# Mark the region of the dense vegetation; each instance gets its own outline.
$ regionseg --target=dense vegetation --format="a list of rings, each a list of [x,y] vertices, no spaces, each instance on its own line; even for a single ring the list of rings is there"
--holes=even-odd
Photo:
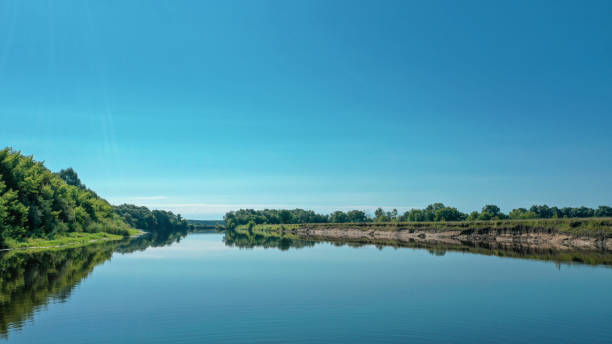
[[[569,207],[560,208],[543,205],[534,205],[528,209],[522,208],[514,209],[508,214],[504,214],[497,205],[485,205],[480,212],[476,211],[469,214],[464,213],[453,207],[446,206],[442,203],[434,203],[423,209],[412,209],[400,215],[396,208],[391,211],[385,211],[381,208],[376,209],[373,218],[361,210],[352,210],[347,212],[336,211],[328,215],[316,213],[312,211],[300,209],[288,210],[278,210],[268,209],[262,210],[244,209],[228,212],[224,218],[227,229],[242,225],[275,224],[333,223],[400,222],[435,222],[458,221],[485,221],[511,219],[523,219],[576,218],[601,217],[612,217],[612,207],[606,206],[600,206],[596,209],[584,207],[573,208]]]
[[[147,232],[164,233],[168,233],[187,230],[191,227],[186,220],[182,218],[180,214],[175,214],[169,211],[157,210],[150,211],[147,207],[128,204],[124,204],[114,207],[116,213],[126,222],[133,227]]]
[[[133,228],[155,233],[169,233],[186,231],[192,227],[180,216],[167,211],[157,210],[152,211],[145,207],[125,204],[114,207],[83,184],[74,170],[70,168],[54,173],[44,167],[43,163],[35,161],[32,156],[24,156],[19,152],[7,148],[0,151],[0,247],[9,246],[13,247],[26,246],[30,243],[45,240],[48,244],[78,237],[87,240],[91,237],[81,233],[105,233],[126,236],[134,232]]]
[[[7,240],[21,240],[32,237],[45,238],[51,238],[58,234],[73,232],[104,232],[114,234],[129,235],[129,227],[114,210],[110,204],[82,185],[72,170],[65,170],[56,175],[44,167],[43,163],[35,161],[31,156],[24,156],[18,152],[7,148],[0,151],[0,246]]]
[[[244,230],[255,233],[270,232],[296,233],[311,230],[335,230],[342,229],[353,230],[358,229],[365,232],[378,231],[389,231],[393,232],[404,231],[414,232],[418,231],[435,232],[460,231],[466,234],[493,235],[513,233],[512,234],[544,233],[549,234],[562,233],[599,239],[606,238],[612,238],[612,218],[572,218],[512,220],[464,221],[412,222],[375,222],[353,223],[324,223],[302,224],[254,224],[238,225],[235,230]]]

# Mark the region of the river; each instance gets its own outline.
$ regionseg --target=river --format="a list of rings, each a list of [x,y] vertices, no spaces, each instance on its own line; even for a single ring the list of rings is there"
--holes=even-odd
[[[12,343],[382,343],[612,343],[612,269],[606,265],[569,264],[543,260],[512,258],[455,251],[291,240],[258,239],[212,234],[194,234],[159,240],[138,239],[135,243],[110,244],[47,252],[12,252],[0,257],[0,339]]]

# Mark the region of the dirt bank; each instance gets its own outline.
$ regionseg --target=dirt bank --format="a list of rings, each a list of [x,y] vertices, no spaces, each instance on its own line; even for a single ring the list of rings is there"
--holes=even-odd
[[[612,238],[591,236],[581,236],[574,234],[524,230],[519,231],[499,229],[477,230],[442,230],[412,229],[400,229],[396,231],[382,230],[374,228],[342,226],[342,228],[335,228],[331,226],[311,226],[306,225],[283,231],[304,239],[335,240],[344,240],[364,242],[395,241],[400,242],[453,245],[464,245],[468,244],[477,245],[485,244],[494,247],[524,246],[544,249],[561,250],[612,250]]]

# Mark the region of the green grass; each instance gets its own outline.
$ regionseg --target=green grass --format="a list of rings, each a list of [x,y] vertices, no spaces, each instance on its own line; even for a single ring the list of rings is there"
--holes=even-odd
[[[303,224],[260,224],[253,227],[250,231],[279,231],[286,232],[305,228],[312,229],[360,229],[366,231],[376,230],[389,231],[409,230],[414,231],[449,231],[453,230],[464,231],[475,231],[481,233],[491,232],[538,233],[564,233],[590,237],[612,237],[612,218],[572,218],[570,219],[546,219],[512,220],[470,221],[444,222],[396,222],[374,223],[325,223]],[[241,225],[236,228],[244,231],[248,229],[248,225]]]
[[[143,231],[138,229],[132,228],[128,228],[129,236],[139,236],[146,232]]]
[[[105,241],[115,241],[124,239],[123,236],[101,232],[94,233],[72,232],[56,236],[48,239],[42,238],[29,238],[22,241],[18,241],[10,238],[5,240],[6,245],[10,248],[14,249],[33,248],[48,248],[60,246],[78,247],[88,245],[94,242]],[[135,233],[140,233],[140,231],[136,231]]]

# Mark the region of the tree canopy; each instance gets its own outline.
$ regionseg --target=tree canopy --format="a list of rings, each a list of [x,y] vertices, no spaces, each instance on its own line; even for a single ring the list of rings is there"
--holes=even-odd
[[[442,203],[433,203],[422,209],[412,209],[400,215],[396,209],[388,210],[381,208],[376,209],[372,217],[360,210],[353,210],[346,212],[338,210],[328,215],[318,214],[313,211],[301,209],[285,210],[263,209],[265,210],[243,209],[229,212],[225,214],[226,228],[233,228],[239,225],[275,224],[327,223],[395,222],[426,222],[495,220],[512,219],[557,218],[598,217],[612,217],[612,207],[606,206],[600,206],[596,209],[584,207],[570,208],[564,208],[550,207],[546,205],[534,205],[528,209],[524,208],[513,209],[509,214],[504,214],[499,206],[491,204],[484,206],[480,212],[474,211],[469,214],[460,211],[454,207],[447,206]]]
[[[124,204],[120,206],[114,207],[83,184],[75,171],[71,168],[63,169],[57,173],[53,173],[40,162],[35,161],[32,156],[24,156],[19,152],[7,148],[0,151],[0,247],[4,246],[5,239],[21,240],[32,237],[49,238],[59,234],[71,232],[104,232],[129,236],[128,228],[133,227],[150,232],[168,233],[187,230],[191,226],[180,216],[167,211],[157,210],[151,211],[145,207]]]
[[[74,172],[70,169],[56,175],[50,171],[40,162],[35,161],[32,156],[25,156],[18,152],[7,148],[0,151],[0,236],[3,240],[9,238],[19,240],[29,237],[48,237],[67,232],[104,232],[127,235],[129,226],[113,211],[113,207],[106,201],[84,187]]]
[[[169,233],[179,231],[187,231],[191,226],[182,217],[169,211],[157,210],[150,211],[147,207],[128,204],[123,204],[114,207],[116,213],[120,215],[130,226],[148,232]]]

